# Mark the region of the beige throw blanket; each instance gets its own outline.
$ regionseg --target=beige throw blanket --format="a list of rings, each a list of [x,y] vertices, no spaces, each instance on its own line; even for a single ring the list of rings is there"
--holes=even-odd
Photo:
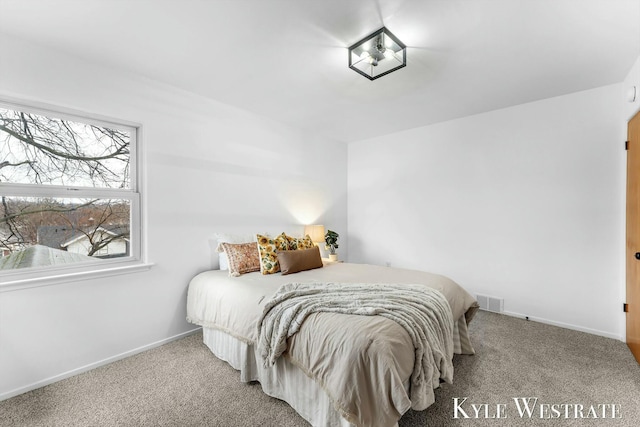
[[[433,389],[439,387],[440,379],[451,384],[453,376],[453,318],[448,302],[439,291],[420,285],[316,283],[292,283],[283,285],[266,304],[258,324],[258,344],[265,366],[273,365],[278,357],[287,350],[287,339],[298,332],[305,319],[313,313],[324,312],[350,314],[369,316],[378,315],[394,321],[403,327],[411,338],[415,351],[415,361],[411,378],[410,396],[412,409],[423,410],[435,401]],[[334,390],[330,395],[339,396],[340,390]]]

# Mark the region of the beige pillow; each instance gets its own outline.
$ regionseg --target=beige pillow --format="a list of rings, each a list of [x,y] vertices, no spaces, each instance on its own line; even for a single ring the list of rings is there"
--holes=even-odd
[[[249,272],[260,271],[260,261],[258,249],[256,242],[233,244],[235,243],[220,243],[220,247],[227,256],[229,268],[229,275],[236,277]]]
[[[323,265],[319,249],[316,245],[312,249],[303,249],[286,251],[278,253],[278,261],[282,275],[285,275],[323,267]]]

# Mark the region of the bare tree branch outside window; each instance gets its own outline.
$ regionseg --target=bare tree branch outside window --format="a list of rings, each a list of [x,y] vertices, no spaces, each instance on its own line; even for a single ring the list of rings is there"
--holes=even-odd
[[[109,249],[120,248],[112,256],[129,256],[130,221],[131,207],[129,200],[99,197],[86,199],[70,198],[66,188],[130,189],[131,135],[129,131],[10,109],[0,107],[0,192],[2,184],[28,184],[38,187],[61,187],[60,197],[35,197],[27,191],[24,197],[0,194],[0,255],[8,255],[36,245],[43,245],[59,251],[69,251],[88,256],[108,255]]]
[[[87,124],[0,108],[0,142],[2,146],[0,166],[0,182],[35,184],[45,184],[110,188],[128,188],[129,184],[130,136],[128,132]]]

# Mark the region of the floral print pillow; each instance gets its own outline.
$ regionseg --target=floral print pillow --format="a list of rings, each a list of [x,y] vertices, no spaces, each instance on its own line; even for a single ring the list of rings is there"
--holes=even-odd
[[[315,245],[311,239],[310,235],[306,235],[302,238],[296,238],[289,236],[285,235],[288,241],[289,245],[289,250],[298,250],[311,249],[315,247]]]
[[[229,268],[229,275],[235,277],[248,272],[260,271],[260,259],[258,250],[255,242],[248,243],[241,243],[237,244],[231,243],[220,243],[219,247],[224,251],[227,256]]]
[[[257,242],[260,264],[260,270],[263,275],[276,273],[280,271],[279,264],[277,258],[277,251],[284,251],[289,249],[289,242],[286,235],[283,233],[273,238],[258,234],[257,237]]]

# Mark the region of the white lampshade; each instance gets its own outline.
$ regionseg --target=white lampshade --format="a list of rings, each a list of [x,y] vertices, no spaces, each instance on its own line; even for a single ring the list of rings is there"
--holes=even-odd
[[[314,243],[324,242],[325,240],[324,235],[325,237],[325,230],[323,225],[305,225],[305,235],[309,235]]]

